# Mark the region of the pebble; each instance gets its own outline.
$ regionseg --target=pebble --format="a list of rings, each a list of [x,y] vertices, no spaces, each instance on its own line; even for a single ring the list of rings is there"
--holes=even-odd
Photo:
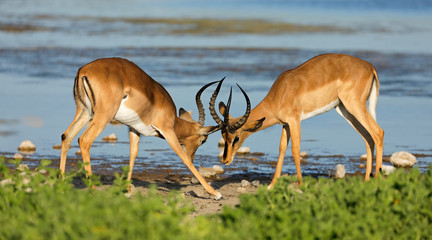
[[[36,147],[34,143],[33,143],[29,140],[23,140],[25,141],[21,142],[20,146],[18,147],[18,151],[23,152],[31,152],[36,150]]]
[[[196,177],[192,177],[190,181],[192,184],[198,184],[199,182],[197,178]]]
[[[61,145],[59,144],[55,144],[57,145],[53,145],[52,148],[56,150],[60,150],[61,149]]]
[[[360,160],[366,161],[367,159],[367,154],[364,154],[360,156]]]
[[[304,151],[300,153],[300,157],[305,158],[309,155],[306,153],[308,152]]]
[[[19,167],[18,165],[17,170],[23,172],[29,169],[28,165],[24,164],[19,164]]]
[[[392,154],[390,158],[390,162],[396,167],[412,167],[417,161],[416,157],[410,153],[405,151],[399,151],[401,152],[396,152]]]
[[[387,176],[395,171],[397,169],[393,166],[387,165],[382,165],[382,171],[383,175]]]
[[[23,159],[23,157],[21,154],[17,153],[14,153],[16,154],[12,157],[15,159]]]
[[[241,187],[246,188],[251,186],[251,183],[250,182],[246,180],[242,180],[241,183]]]
[[[340,164],[337,164],[333,170],[332,171],[332,176],[336,179],[340,179],[345,177],[346,171],[344,165]]]
[[[250,148],[245,146],[244,147],[240,147],[237,152],[237,154],[250,154]]]
[[[211,168],[214,169],[216,172],[216,174],[223,174],[224,172],[224,170],[221,166],[215,165]]]
[[[103,141],[108,141],[110,142],[117,141],[117,137],[115,133],[113,133],[107,136],[102,138]]]
[[[216,170],[212,168],[200,167],[199,170],[199,172],[203,177],[208,178],[215,177],[216,173]]]
[[[250,183],[255,187],[259,187],[260,185],[260,181],[259,180],[255,180]]]

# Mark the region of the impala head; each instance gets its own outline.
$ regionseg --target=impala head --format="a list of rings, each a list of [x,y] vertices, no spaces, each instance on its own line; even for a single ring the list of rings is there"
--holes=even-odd
[[[219,83],[216,89],[211,98],[210,105],[210,111],[213,118],[216,122],[221,130],[223,138],[225,142],[224,153],[222,157],[221,162],[228,165],[233,161],[234,157],[238,150],[249,135],[250,135],[260,127],[265,118],[260,119],[255,121],[248,121],[249,116],[251,111],[250,101],[245,91],[237,84],[244,96],[246,100],[247,106],[246,111],[244,115],[238,118],[232,118],[229,113],[231,102],[232,92],[232,88],[231,88],[229,97],[227,102],[227,106],[222,102],[219,103],[219,109],[224,118],[223,122],[219,117],[215,110],[215,106],[214,106],[216,98],[221,86],[223,78]]]
[[[217,81],[206,84],[198,91],[196,95],[196,102],[199,114],[199,118],[198,122],[193,119],[190,113],[180,107],[179,113],[179,117],[187,123],[179,127],[178,130],[176,128],[176,133],[180,143],[185,151],[192,161],[197,150],[201,145],[205,143],[209,135],[221,129],[219,125],[217,126],[204,126],[205,118],[205,113],[203,105],[200,98],[203,91],[210,86],[221,81]]]

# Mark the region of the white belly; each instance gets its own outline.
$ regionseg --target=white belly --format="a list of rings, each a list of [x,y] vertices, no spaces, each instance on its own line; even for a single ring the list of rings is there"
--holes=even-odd
[[[134,129],[144,136],[156,136],[158,135],[156,129],[151,125],[145,125],[141,120],[138,114],[133,110],[125,106],[124,102],[127,101],[127,97],[126,99],[123,99],[121,104],[115,116],[114,117],[115,120],[120,122]]]
[[[301,120],[309,119],[307,118],[309,118],[326,112],[337,106],[339,103],[339,99],[336,100],[325,106],[310,112],[305,114],[302,111]]]

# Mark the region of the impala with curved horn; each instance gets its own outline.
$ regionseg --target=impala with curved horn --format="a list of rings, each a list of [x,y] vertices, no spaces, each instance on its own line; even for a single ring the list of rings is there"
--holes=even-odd
[[[130,148],[130,167],[127,180],[131,180],[133,166],[138,153],[140,135],[164,138],[175,152],[196,177],[208,193],[218,199],[223,196],[211,187],[200,174],[192,163],[196,151],[206,140],[209,134],[219,130],[221,126],[203,126],[205,119],[203,104],[200,99],[202,92],[208,87],[218,81],[207,84],[196,93],[196,102],[199,112],[199,121],[195,122],[190,115],[183,109],[179,109],[179,118],[176,114],[176,107],[171,97],[164,87],[154,80],[135,64],[125,59],[117,58],[107,58],[96,60],[80,68],[75,79],[73,91],[77,109],[75,118],[67,129],[62,135],[62,144],[60,166],[61,174],[65,172],[67,153],[72,140],[84,126],[87,122],[91,122],[88,127],[78,140],[81,149],[83,160],[88,175],[92,174],[90,163],[90,148],[95,139],[112,119],[129,126]]]
[[[210,108],[212,116],[221,128],[222,136],[225,141],[225,147],[222,162],[226,164],[230,164],[239,148],[249,135],[279,123],[283,126],[280,144],[278,161],[273,179],[269,186],[271,189],[280,176],[289,139],[292,138],[292,153],[295,163],[299,185],[302,179],[300,163],[300,157],[301,121],[328,111],[333,108],[353,126],[361,135],[366,145],[367,155],[367,164],[365,177],[367,181],[372,171],[374,147],[376,144],[376,165],[375,176],[377,176],[382,166],[383,144],[384,132],[376,122],[376,106],[379,93],[379,82],[375,68],[370,63],[348,55],[338,54],[325,54],[314,57],[296,68],[283,72],[277,79],[266,96],[254,109],[250,110],[249,101],[243,90],[242,91],[248,101],[248,108],[245,114],[239,118],[231,118],[229,112],[231,95],[226,106],[220,102],[219,109],[224,118],[224,122],[220,119],[214,109],[214,101],[210,101]],[[369,112],[366,106],[369,100]],[[219,90],[219,85],[215,92]]]

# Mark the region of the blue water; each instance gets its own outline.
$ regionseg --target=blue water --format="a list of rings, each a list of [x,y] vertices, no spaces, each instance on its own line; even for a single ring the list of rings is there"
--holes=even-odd
[[[150,1],[128,0],[61,1],[51,0],[28,1],[0,0],[0,154],[11,158],[22,140],[31,139],[37,146],[36,154],[28,156],[29,161],[44,158],[58,160],[60,153],[51,146],[60,143],[60,136],[70,123],[74,115],[75,108],[72,96],[73,79],[78,68],[96,58],[116,56],[128,58],[136,63],[154,78],[165,86],[172,96],[177,106],[196,111],[192,95],[205,83],[227,76],[225,90],[238,83],[247,91],[254,107],[264,97],[276,77],[284,70],[295,67],[313,56],[327,52],[347,53],[371,62],[377,69],[381,84],[377,113],[379,123],[386,132],[384,152],[387,156],[395,151],[406,150],[422,155],[417,165],[424,170],[432,161],[432,129],[430,125],[432,118],[432,1],[379,1],[375,0],[349,1],[324,0],[288,1],[198,1]],[[349,173],[360,171],[358,157],[365,153],[364,143],[356,132],[334,111],[302,122],[302,149],[311,155],[303,167],[304,174],[325,174],[338,163],[345,164]],[[151,26],[133,24],[120,20],[124,18],[185,18],[261,19],[299,24],[350,28],[350,32],[304,32],[271,35],[249,34],[226,34],[218,36],[200,35],[171,35]],[[264,156],[255,161],[239,158],[231,165],[227,175],[245,171],[269,174],[273,172],[281,131],[278,125],[253,135],[244,143],[255,152],[264,152]],[[122,126],[108,126],[92,147],[93,164],[118,171],[129,157],[127,130]],[[156,138],[142,138],[137,166],[138,171],[168,167],[188,171],[164,141]],[[217,144],[221,133],[216,133],[197,151],[195,166],[211,166],[219,162]],[[101,142],[101,137],[113,132],[119,136],[119,142],[113,145]],[[242,113],[244,109],[244,98],[234,97],[232,111]],[[283,172],[295,172],[292,162],[286,161]],[[68,156],[73,157],[78,148],[75,140]],[[115,20],[107,22],[97,21],[98,17],[108,17]],[[226,100],[227,94],[223,91],[219,100]],[[211,119],[206,119],[206,125],[214,124]],[[11,30],[11,26],[21,30]],[[291,156],[287,150],[287,160]],[[331,155],[343,155],[336,158]]]

